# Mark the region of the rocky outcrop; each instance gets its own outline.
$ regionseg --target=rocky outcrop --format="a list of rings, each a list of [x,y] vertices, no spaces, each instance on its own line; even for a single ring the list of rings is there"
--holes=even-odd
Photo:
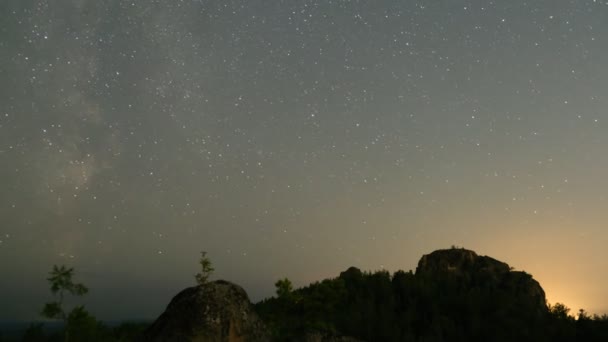
[[[189,288],[182,291],[173,298],[165,311],[144,333],[143,341],[203,341],[224,342],[269,341],[270,339],[265,326],[254,311],[246,292],[239,286],[229,282],[220,280]]]
[[[475,272],[481,272],[499,274],[504,274],[510,271],[510,265],[487,256],[479,256],[473,251],[460,248],[451,248],[453,249],[438,250],[423,256],[420,260],[415,274],[436,274],[442,272],[451,272],[457,274],[463,274]]]
[[[437,279],[446,279],[455,280],[463,291],[474,287],[489,290],[494,293],[508,296],[526,305],[526,309],[530,310],[541,316],[546,310],[546,299],[544,291],[538,282],[525,272],[515,271],[507,264],[487,256],[479,256],[473,251],[460,248],[451,248],[453,249],[438,250],[422,257],[419,262],[416,271],[416,277],[429,277]]]

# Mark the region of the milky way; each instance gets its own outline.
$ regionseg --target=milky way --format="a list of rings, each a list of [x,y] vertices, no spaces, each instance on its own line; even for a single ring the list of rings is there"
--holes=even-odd
[[[240,283],[255,301],[270,295],[278,277],[289,277],[297,286],[335,275],[352,265],[365,269],[412,270],[421,254],[455,244],[492,256],[535,275],[551,300],[598,313],[608,311],[608,211],[608,150],[608,2],[591,0],[499,1],[346,1],[245,0],[217,1],[65,1],[3,0],[0,4],[0,260],[2,279],[0,319],[34,319],[50,295],[44,279],[53,264],[70,264],[92,291],[83,301],[92,313],[103,319],[148,318],[157,316],[175,293],[194,282],[199,252],[206,249],[217,271],[214,276]]]

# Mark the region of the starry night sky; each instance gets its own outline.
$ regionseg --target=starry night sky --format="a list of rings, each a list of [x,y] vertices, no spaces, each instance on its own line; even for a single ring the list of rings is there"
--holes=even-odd
[[[178,291],[193,284],[200,250],[207,250],[217,271],[214,276],[240,283],[254,301],[272,295],[276,279],[288,276],[297,286],[335,275],[352,265],[365,269],[412,270],[423,253],[455,244],[487,254],[533,274],[547,292],[549,301],[595,312],[608,312],[608,131],[608,1],[602,0],[477,1],[249,0],[186,1],[4,0],[0,2],[0,221],[1,319],[34,319],[50,296],[45,278],[54,263],[76,267],[77,278],[92,289],[82,301],[93,314],[102,319],[155,318]]]

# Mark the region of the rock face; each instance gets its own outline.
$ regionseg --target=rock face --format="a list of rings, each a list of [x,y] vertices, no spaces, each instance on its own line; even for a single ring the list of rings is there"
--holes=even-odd
[[[416,271],[416,277],[431,277],[441,279],[456,279],[463,288],[479,287],[506,294],[525,303],[527,308],[540,315],[546,312],[546,300],[545,293],[540,284],[527,273],[518,271],[512,271],[508,264],[486,256],[479,256],[473,251],[460,248],[453,248],[444,250],[438,250],[422,257],[419,262]]]
[[[165,311],[144,333],[143,341],[203,341],[224,342],[269,341],[268,333],[263,323],[254,311],[246,293],[240,286],[221,280],[189,288],[182,291],[173,298]]]
[[[457,274],[464,274],[474,272],[482,272],[498,274],[504,274],[510,271],[510,265],[487,256],[479,256],[474,251],[458,248],[451,248],[453,249],[438,250],[423,256],[420,260],[416,270],[416,274],[436,274],[442,272],[451,272]]]

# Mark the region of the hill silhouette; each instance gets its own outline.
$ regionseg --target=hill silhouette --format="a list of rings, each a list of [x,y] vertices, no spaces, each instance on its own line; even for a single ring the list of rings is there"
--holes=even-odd
[[[70,341],[298,341],[304,342],[413,341],[608,341],[608,316],[591,316],[581,309],[575,319],[564,304],[548,305],[541,285],[527,272],[513,270],[507,263],[461,248],[452,247],[422,256],[414,272],[398,271],[392,274],[387,271],[366,272],[352,266],[334,278],[322,280],[294,290],[288,278],[276,281],[277,295],[253,305],[241,286],[222,280],[210,282],[206,280],[177,294],[157,320],[149,326],[142,324],[125,324],[110,328],[98,322],[83,309],[80,316],[69,317]],[[65,327],[46,334],[41,324],[34,324],[23,336],[23,341],[66,341]],[[0,341],[16,339],[9,336],[0,334]]]
[[[275,340],[280,341],[298,340],[299,336],[315,331],[328,336],[348,336],[367,341],[608,341],[608,317],[591,317],[581,310],[577,320],[568,314],[570,310],[561,304],[547,305],[544,291],[538,282],[525,272],[515,271],[507,264],[487,256],[479,256],[475,252],[460,248],[452,248],[433,252],[421,258],[415,272],[398,271],[391,275],[388,271],[365,272],[353,267],[341,273],[338,278],[324,280],[284,295],[262,301],[255,306],[272,331]]]

